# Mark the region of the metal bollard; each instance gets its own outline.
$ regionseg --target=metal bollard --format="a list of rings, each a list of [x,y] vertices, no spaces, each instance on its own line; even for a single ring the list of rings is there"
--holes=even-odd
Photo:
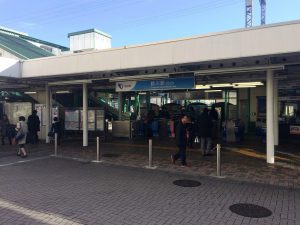
[[[97,138],[97,160],[99,163],[100,159],[100,141],[98,136]]]
[[[97,144],[97,151],[96,155],[97,153],[96,160],[94,160],[91,162],[99,163],[103,162],[101,161],[100,150],[100,138],[98,137],[96,138]]]
[[[220,157],[221,151],[221,145],[219,144],[217,144],[217,176],[220,177],[221,175],[221,155]]]
[[[158,167],[153,166],[152,163],[152,139],[149,139],[149,165],[145,167],[148,169],[155,169]]]
[[[59,134],[55,133],[55,150],[54,155],[57,156],[58,140],[58,135]]]
[[[149,168],[153,167],[152,166],[152,139],[149,139]]]

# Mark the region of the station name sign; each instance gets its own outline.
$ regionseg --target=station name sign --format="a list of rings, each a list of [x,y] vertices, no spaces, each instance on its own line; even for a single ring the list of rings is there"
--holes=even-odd
[[[195,87],[195,81],[194,77],[184,77],[180,78],[174,78],[155,80],[134,81],[116,82],[116,92],[122,92],[139,91],[143,91],[168,90],[191,89]]]

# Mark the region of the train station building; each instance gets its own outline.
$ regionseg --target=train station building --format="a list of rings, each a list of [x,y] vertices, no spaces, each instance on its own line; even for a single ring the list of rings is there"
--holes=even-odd
[[[282,142],[299,142],[300,128],[300,21],[273,24],[177,39],[115,48],[111,48],[112,36],[96,29],[92,29],[69,33],[70,48],[39,40],[22,33],[0,28],[0,113],[8,115],[11,122],[15,122],[20,115],[27,116],[31,114],[32,109],[37,109],[41,120],[41,131],[40,136],[49,142],[48,132],[55,115],[63,122],[65,135],[82,137],[83,146],[88,146],[90,138],[101,135],[105,136],[109,134],[116,138],[145,136],[145,125],[149,111],[154,112],[153,135],[159,138],[174,138],[174,127],[181,112],[189,114],[193,111],[200,113],[203,108],[215,106],[220,116],[220,135],[223,141],[236,142],[248,137],[244,134],[253,134],[258,140],[266,143],[266,155],[267,163],[275,163],[274,148]]]

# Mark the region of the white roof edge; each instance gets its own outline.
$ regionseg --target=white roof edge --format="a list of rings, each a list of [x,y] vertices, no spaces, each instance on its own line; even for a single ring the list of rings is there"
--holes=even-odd
[[[163,44],[188,40],[200,38],[204,38],[209,37],[222,35],[226,34],[230,34],[242,32],[248,32],[248,31],[264,29],[268,28],[284,26],[296,24],[300,24],[300,20],[293,20],[291,21],[282,22],[250,27],[252,28],[241,28],[224,31],[219,32],[215,32],[204,34],[197,35],[186,37],[174,39],[166,40],[159,41],[146,43],[123,46],[107,49],[84,52],[54,56],[45,57],[41,58],[31,59],[25,60],[28,61],[35,61],[46,60],[50,58],[62,58],[71,57],[75,55],[83,55],[92,54],[96,52],[102,52],[115,51],[125,49],[143,47],[147,46]]]

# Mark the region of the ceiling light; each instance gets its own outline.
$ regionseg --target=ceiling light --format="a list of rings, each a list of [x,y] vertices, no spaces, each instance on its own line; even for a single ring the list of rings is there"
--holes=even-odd
[[[210,89],[210,86],[208,85],[196,85],[195,89]]]
[[[232,87],[233,85],[229,83],[224,83],[222,84],[213,84],[210,86],[215,87]]]
[[[70,91],[56,91],[56,94],[65,94],[72,93]]]
[[[254,88],[257,86],[251,85],[244,85],[240,86],[234,86],[234,88]]]
[[[215,92],[222,92],[222,90],[205,90],[206,93]]]
[[[242,82],[238,83],[233,83],[233,85],[244,86],[250,86],[248,85],[253,86],[258,86],[265,85],[261,82]]]
[[[37,92],[33,91],[27,91],[29,92],[24,92],[24,94],[37,94]]]

